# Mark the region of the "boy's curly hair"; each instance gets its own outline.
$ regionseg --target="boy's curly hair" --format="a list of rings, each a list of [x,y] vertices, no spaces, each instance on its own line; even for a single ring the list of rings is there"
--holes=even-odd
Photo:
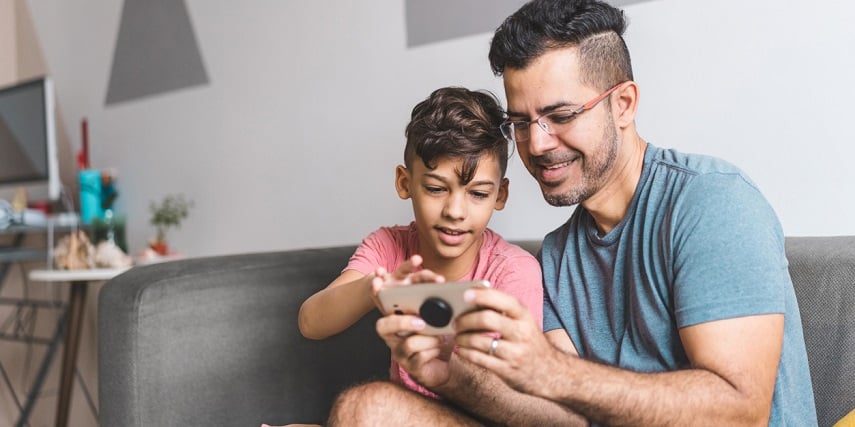
[[[463,159],[462,170],[458,171],[461,182],[466,185],[472,179],[481,157],[486,154],[494,156],[498,160],[502,178],[506,173],[508,157],[508,144],[498,127],[506,117],[495,95],[485,91],[473,91],[459,87],[447,87],[436,90],[426,99],[413,108],[410,122],[406,128],[405,135],[407,139],[404,157],[405,165],[409,168],[418,156],[428,169],[434,169],[439,158]]]

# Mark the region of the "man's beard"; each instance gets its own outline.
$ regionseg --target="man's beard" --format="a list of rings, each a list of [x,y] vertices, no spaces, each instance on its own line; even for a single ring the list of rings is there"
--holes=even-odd
[[[603,187],[613,169],[620,143],[620,139],[615,129],[613,117],[609,113],[608,122],[603,137],[604,146],[594,153],[593,157],[586,157],[582,163],[582,171],[580,182],[563,194],[544,194],[545,199],[551,206],[569,206],[578,204],[588,199]]]

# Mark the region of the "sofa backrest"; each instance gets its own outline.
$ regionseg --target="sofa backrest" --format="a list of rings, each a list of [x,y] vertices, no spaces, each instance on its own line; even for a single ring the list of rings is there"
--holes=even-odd
[[[104,426],[172,426],[207,425],[252,426],[271,424],[322,422],[336,394],[348,385],[373,378],[387,378],[390,359],[389,350],[373,330],[377,314],[368,315],[344,333],[321,342],[303,339],[296,324],[299,307],[306,298],[329,283],[345,266],[355,246],[195,259],[137,267],[105,284],[99,296],[99,382],[100,424]]]
[[[99,379],[100,421],[103,426],[251,425],[322,422],[336,393],[354,382],[388,377],[389,351],[373,330],[378,313],[368,315],[343,334],[324,341],[308,341],[301,336],[295,323],[301,302],[335,278],[356,247],[327,248],[194,259],[135,268],[104,285],[99,297]],[[837,237],[788,237],[786,247],[792,279],[800,308],[820,426],[830,426],[855,407],[855,236]],[[539,248],[539,241],[515,242],[535,254]]]
[[[800,309],[812,380],[819,426],[831,426],[855,407],[855,236],[838,236],[834,237],[789,237],[785,242],[790,271]]]

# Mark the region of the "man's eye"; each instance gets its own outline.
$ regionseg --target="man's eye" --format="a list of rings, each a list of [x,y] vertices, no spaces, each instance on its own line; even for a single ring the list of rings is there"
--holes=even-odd
[[[550,122],[557,124],[565,124],[571,121],[578,115],[574,112],[557,112],[547,116],[547,117]]]

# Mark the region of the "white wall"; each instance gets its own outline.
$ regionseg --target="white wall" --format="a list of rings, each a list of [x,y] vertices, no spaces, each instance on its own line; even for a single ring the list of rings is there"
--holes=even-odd
[[[15,11],[15,3],[11,0],[0,0],[0,51],[3,53],[0,57],[0,86],[5,86],[12,83],[17,80],[17,63],[16,34]]]
[[[154,231],[147,223],[149,202],[167,193],[183,192],[197,202],[186,225],[170,236],[173,244],[190,256],[354,243],[379,225],[409,222],[409,204],[396,199],[392,182],[394,167],[402,158],[403,132],[411,107],[438,86],[453,85],[490,89],[502,96],[501,81],[491,75],[486,58],[490,33],[411,49],[406,48],[403,2],[330,0],[242,1],[187,0],[211,84],[105,108],[104,104],[122,2],[41,0],[29,2],[49,69],[54,78],[67,132],[78,139],[80,118],[89,117],[92,157],[95,167],[116,167],[119,172],[120,208],[128,214],[131,251],[138,251]],[[854,132],[848,122],[855,91],[846,81],[855,63],[855,32],[849,29],[855,10],[852,2],[821,0],[797,7],[770,0],[681,1],[659,0],[626,7],[631,23],[627,38],[642,94],[638,124],[643,137],[657,145],[722,156],[742,167],[755,179],[775,207],[788,235],[855,234],[853,187],[855,169],[847,165],[855,155]],[[508,208],[494,217],[493,227],[510,238],[538,238],[565,220],[571,210],[548,207],[517,157],[510,163],[511,199]]]
[[[651,142],[719,156],[731,160],[750,174],[776,209],[787,235],[835,235],[855,233],[855,169],[851,165],[855,152],[855,130],[852,126],[854,86],[848,83],[855,64],[855,32],[852,28],[855,6],[852,2],[829,0],[801,3],[767,0],[699,2],[663,0],[628,9],[632,21],[628,36],[637,78],[643,90],[638,122],[641,133]]]

